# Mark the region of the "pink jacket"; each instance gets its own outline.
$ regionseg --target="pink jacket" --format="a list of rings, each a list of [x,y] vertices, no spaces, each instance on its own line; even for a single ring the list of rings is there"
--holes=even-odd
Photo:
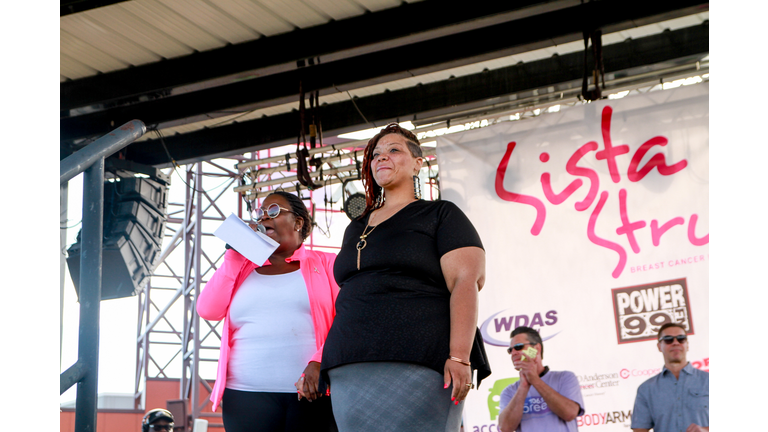
[[[230,249],[226,251],[224,261],[207,283],[197,299],[196,309],[200,317],[207,320],[224,320],[223,332],[216,381],[211,394],[212,410],[216,410],[221,400],[226,385],[227,369],[230,346],[229,307],[233,295],[250,273],[259,267],[234,250]],[[335,303],[339,290],[333,275],[333,266],[337,255],[318,251],[309,251],[302,245],[286,262],[299,261],[301,264],[301,271],[307,286],[311,313],[315,332],[315,338],[318,350],[309,361],[320,362],[325,341],[335,315]],[[271,265],[268,260],[264,265]]]

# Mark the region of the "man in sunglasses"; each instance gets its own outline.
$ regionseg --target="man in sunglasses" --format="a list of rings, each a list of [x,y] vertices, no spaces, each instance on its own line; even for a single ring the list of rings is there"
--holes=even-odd
[[[166,409],[159,408],[148,411],[142,419],[142,432],[173,432],[174,428],[174,419],[172,414]]]
[[[573,432],[577,431],[576,417],[584,414],[582,393],[577,377],[571,371],[551,371],[548,367],[543,365],[543,342],[538,332],[531,328],[522,326],[512,330],[510,345],[508,352],[516,370],[520,371],[520,379],[502,391],[500,399],[499,431],[504,432],[520,431],[527,432]],[[534,348],[537,352],[534,358],[527,358],[525,351],[530,347]]]
[[[689,346],[685,329],[682,325],[674,323],[666,323],[659,329],[657,347],[663,355],[665,364],[660,373],[641,384],[638,389],[633,411],[631,426],[634,432],[646,432],[652,430],[656,432],[679,431],[692,432],[709,431],[709,373],[695,368],[687,361],[686,357]]]

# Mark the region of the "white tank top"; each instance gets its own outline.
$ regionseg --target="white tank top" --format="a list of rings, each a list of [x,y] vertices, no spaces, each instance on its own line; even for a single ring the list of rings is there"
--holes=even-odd
[[[234,390],[268,392],[297,392],[294,384],[298,379],[317,349],[306,284],[300,270],[278,275],[262,275],[254,271],[246,279],[234,295],[230,307],[231,346],[227,371],[226,387]]]

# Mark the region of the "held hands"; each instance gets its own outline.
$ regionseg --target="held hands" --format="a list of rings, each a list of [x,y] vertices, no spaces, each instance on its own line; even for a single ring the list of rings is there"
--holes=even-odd
[[[301,376],[295,384],[298,394],[299,401],[303,396],[310,402],[322,396],[318,389],[319,384],[320,364],[319,362],[311,361],[307,366]]]
[[[454,403],[456,405],[467,397],[469,390],[474,387],[471,382],[472,378],[472,374],[470,366],[448,359],[445,364],[444,371],[444,388],[448,388],[449,385],[453,384],[452,388],[451,399]]]

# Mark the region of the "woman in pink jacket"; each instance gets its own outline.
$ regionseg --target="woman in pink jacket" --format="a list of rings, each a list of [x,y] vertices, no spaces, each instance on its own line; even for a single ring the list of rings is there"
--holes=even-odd
[[[224,427],[227,432],[327,431],[336,430],[326,386],[319,375],[323,346],[335,314],[335,302],[339,289],[333,277],[334,254],[306,250],[302,244],[312,229],[311,216],[298,196],[279,191],[270,194],[256,212],[256,220],[264,226],[268,236],[281,244],[263,265],[253,263],[233,249],[227,250],[222,264],[208,282],[197,300],[197,313],[206,320],[224,320],[217,377],[211,396],[214,412],[221,403]]]

